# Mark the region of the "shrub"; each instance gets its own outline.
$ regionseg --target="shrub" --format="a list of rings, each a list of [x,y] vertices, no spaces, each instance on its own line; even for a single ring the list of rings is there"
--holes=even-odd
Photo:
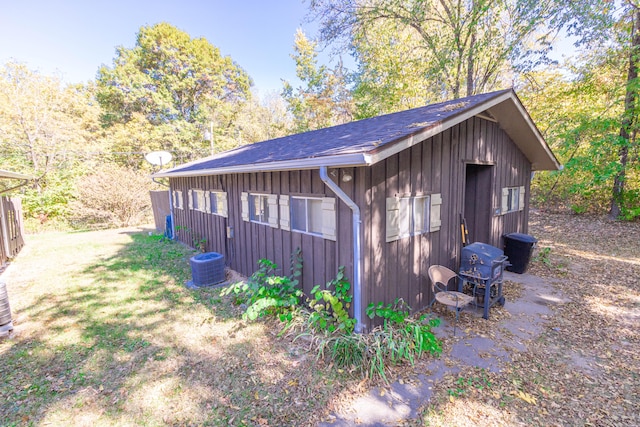
[[[357,373],[368,378],[380,378],[386,381],[386,372],[390,366],[406,363],[412,364],[425,354],[438,355],[442,350],[441,343],[430,329],[439,324],[439,319],[426,319],[426,315],[414,320],[410,315],[410,307],[401,299],[396,299],[393,304],[370,304],[366,311],[370,318],[379,317],[383,318],[383,326],[376,328],[369,334],[354,334],[355,319],[350,317],[348,311],[352,300],[351,287],[344,273],[344,267],[340,267],[336,276],[322,291],[317,285],[312,289],[311,298],[307,299],[307,307],[299,307],[302,291],[297,288],[297,278],[301,275],[302,263],[299,248],[292,256],[290,277],[275,276],[277,265],[266,259],[260,260],[258,269],[246,283],[239,283],[225,289],[221,295],[234,295],[236,303],[248,304],[242,318],[253,320],[263,316],[276,315],[286,324],[281,333],[295,329],[300,332],[296,338],[309,337],[318,358],[329,358],[335,367]]]
[[[108,227],[112,226],[119,227],[136,225],[149,218],[151,202],[149,194],[151,183],[148,175],[113,164],[105,164],[97,168],[89,174],[79,179],[77,199],[73,204],[73,212],[77,226]]]
[[[303,293],[298,287],[298,278],[301,274],[302,267],[299,248],[291,256],[292,273],[291,277],[277,276],[273,273],[279,268],[276,264],[266,259],[259,260],[259,268],[246,282],[238,283],[231,286],[222,291],[221,295],[233,294],[237,303],[243,303],[248,305],[242,318],[252,320],[268,315],[277,315],[281,321],[292,321],[293,313],[298,307]]]
[[[326,331],[330,333],[338,331],[347,335],[352,333],[356,323],[355,319],[351,318],[348,312],[352,298],[349,292],[351,287],[344,273],[344,266],[340,266],[336,278],[326,284],[326,289],[321,290],[318,284],[311,290],[312,299],[308,300],[308,305],[311,310],[308,320],[310,326],[317,331]]]

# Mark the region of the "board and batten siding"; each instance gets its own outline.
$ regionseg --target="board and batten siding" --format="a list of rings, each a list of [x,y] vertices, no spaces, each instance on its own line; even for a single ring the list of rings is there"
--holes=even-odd
[[[333,194],[320,179],[318,170],[302,170],[298,171],[266,172],[183,178],[171,178],[172,190],[182,190],[184,199],[185,209],[175,209],[175,224],[186,228],[177,232],[178,239],[189,246],[193,246],[193,235],[205,237],[207,241],[206,250],[224,254],[228,267],[248,277],[258,269],[258,260],[266,258],[280,266],[277,274],[290,275],[290,255],[300,247],[303,260],[302,284],[304,292],[309,292],[316,283],[323,286],[336,276],[339,266],[345,266],[345,273],[349,279],[353,276],[351,210]],[[275,227],[242,219],[242,193],[270,194],[280,196],[332,197],[336,202],[336,241],[317,236],[293,231],[283,230],[279,224]],[[227,192],[228,218],[188,209],[187,194],[189,189],[200,189],[206,191],[222,191]],[[339,183],[344,192],[353,197],[354,193],[354,181]],[[234,238],[226,239],[226,226],[233,227]]]
[[[474,117],[384,160],[368,168],[357,168],[356,182],[364,182],[364,204],[360,204],[364,226],[363,307],[376,302],[392,303],[397,298],[403,298],[412,309],[419,310],[428,306],[432,298],[428,274],[429,265],[439,264],[458,271],[461,244],[459,217],[464,208],[465,170],[467,164],[492,165],[491,194],[486,196],[491,199],[491,242],[485,242],[498,247],[503,247],[502,235],[512,232],[527,232],[529,183],[531,171],[531,164],[496,122]],[[385,242],[386,199],[390,197],[441,194],[441,230]],[[525,186],[526,193],[524,210],[502,215],[500,211],[502,187]]]
[[[362,225],[362,307],[364,311],[369,303],[391,303],[397,298],[403,298],[412,309],[419,310],[428,306],[432,298],[427,270],[432,264],[440,264],[457,271],[461,246],[459,216],[464,210],[465,174],[467,164],[491,165],[491,189],[490,200],[491,216],[490,245],[503,247],[503,235],[512,232],[527,232],[531,164],[498,124],[476,116],[369,167],[335,169],[330,176],[360,208]],[[352,242],[352,211],[321,181],[318,170],[267,172],[171,179],[172,190],[183,191],[185,209],[175,209],[175,224],[207,238],[207,250],[223,253],[232,269],[249,276],[257,269],[258,260],[266,257],[280,266],[280,274],[289,275],[290,255],[299,246],[303,257],[302,287],[306,293],[316,284],[323,285],[334,277],[339,266],[344,266],[349,281],[353,276]],[[329,197],[336,198],[336,241],[242,220],[241,193],[256,193],[295,196]],[[386,198],[399,196],[432,195],[441,194],[441,225],[438,231],[386,242]],[[226,191],[228,195],[228,218],[187,209],[187,190],[194,189]],[[504,214],[500,211],[502,187],[525,187],[526,194],[524,210]],[[177,233],[180,240],[193,247],[192,238],[183,233]],[[348,182],[339,179],[346,170],[354,177]],[[234,229],[234,239],[226,239],[226,226]],[[373,326],[363,311],[361,318]]]

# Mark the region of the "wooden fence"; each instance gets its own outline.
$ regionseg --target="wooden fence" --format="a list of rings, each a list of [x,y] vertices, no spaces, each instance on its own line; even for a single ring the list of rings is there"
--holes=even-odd
[[[9,259],[15,257],[20,251],[24,245],[24,232],[22,206],[20,198],[11,198],[3,195],[0,199],[0,266],[4,265]]]
[[[150,191],[150,194],[155,225],[157,232],[165,232],[166,216],[170,214],[169,195],[169,191]]]

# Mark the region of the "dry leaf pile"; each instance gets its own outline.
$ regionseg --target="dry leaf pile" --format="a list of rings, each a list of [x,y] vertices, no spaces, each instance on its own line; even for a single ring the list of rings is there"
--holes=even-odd
[[[542,277],[556,289],[567,302],[555,305],[539,336],[527,344],[527,352],[511,352],[511,360],[501,372],[491,372],[467,367],[457,374],[447,376],[435,386],[435,397],[423,412],[420,424],[438,425],[508,425],[571,426],[640,426],[640,224],[609,221],[603,218],[562,215],[533,212],[529,232],[539,239],[528,273]],[[492,309],[490,321],[463,325],[495,338],[490,331],[507,315],[499,309]]]

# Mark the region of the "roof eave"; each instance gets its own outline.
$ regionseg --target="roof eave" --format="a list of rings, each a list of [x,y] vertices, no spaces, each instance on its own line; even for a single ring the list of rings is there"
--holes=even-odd
[[[510,108],[509,103],[496,104],[491,110],[492,114],[496,115],[501,126],[519,148],[530,161],[532,165],[532,170],[536,171],[545,170],[560,170],[560,164],[530,116],[515,93],[513,91],[509,100],[516,109],[519,114],[513,114],[514,109]]]
[[[295,170],[317,169],[323,166],[330,167],[350,167],[367,166],[372,164],[371,157],[365,153],[353,153],[347,154],[281,161],[239,165],[217,168],[190,170],[173,170],[161,171],[152,175],[153,178],[159,178],[166,177],[170,178],[200,176],[220,175],[236,173],[244,173]]]
[[[415,145],[485,111],[490,110],[499,124],[530,161],[534,170],[559,170],[561,166],[552,152],[513,90],[507,90],[463,112],[436,123],[409,136],[398,140],[393,143],[387,144],[379,150],[371,153],[371,163],[376,163]],[[517,114],[514,113],[512,106],[516,108]]]
[[[505,101],[513,96],[513,91],[509,90],[498,94],[494,97],[483,102],[458,114],[453,115],[446,119],[435,123],[393,143],[387,144],[380,150],[371,154],[372,162],[376,163],[394,155],[444,131],[460,123],[485,111],[492,106]]]

